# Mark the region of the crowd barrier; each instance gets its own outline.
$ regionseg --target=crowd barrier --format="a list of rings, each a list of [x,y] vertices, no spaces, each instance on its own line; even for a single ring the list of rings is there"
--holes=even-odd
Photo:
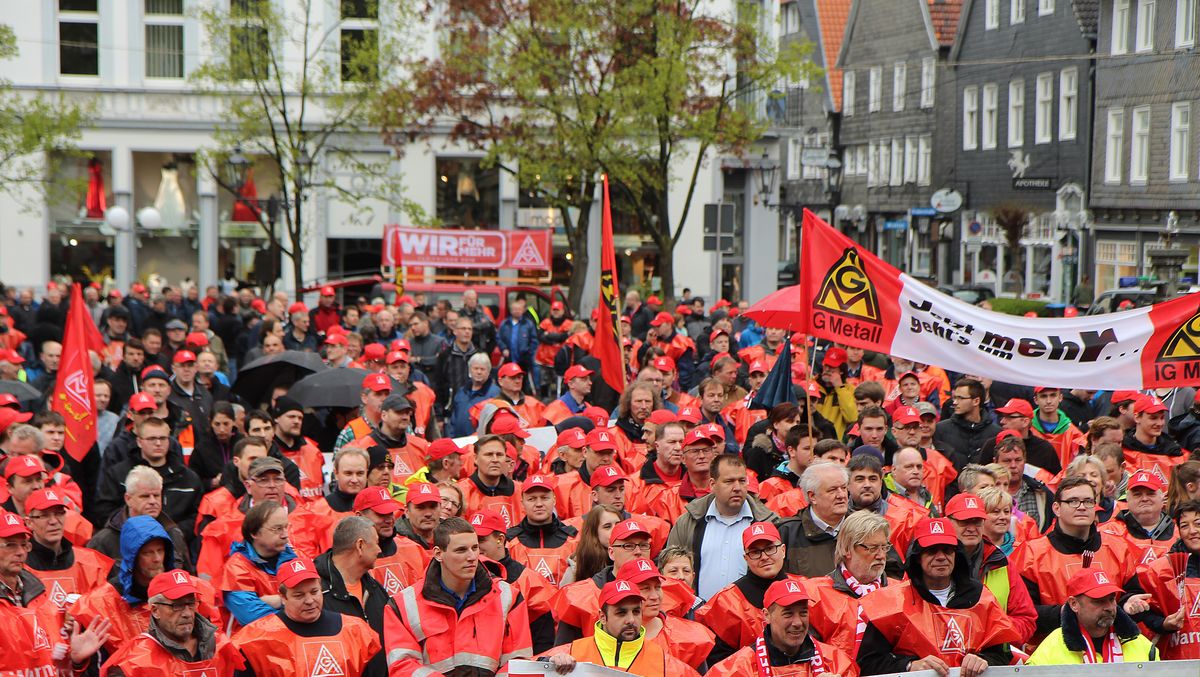
[[[1184,661],[1159,661],[1155,662],[1043,666],[990,666],[983,677],[1190,677],[1200,677],[1200,660],[1188,660]],[[931,670],[918,671],[881,676],[884,677],[896,677],[901,674],[907,677],[937,677],[937,673]],[[949,671],[949,677],[959,677],[960,671],[957,667]]]

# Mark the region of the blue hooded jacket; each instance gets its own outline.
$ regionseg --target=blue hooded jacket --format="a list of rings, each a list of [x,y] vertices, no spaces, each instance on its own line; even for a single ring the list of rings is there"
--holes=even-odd
[[[121,560],[117,578],[123,599],[132,605],[146,603],[145,599],[134,596],[132,591],[134,570],[138,553],[145,544],[154,539],[162,540],[165,548],[164,567],[172,567],[175,560],[173,541],[161,524],[154,517],[146,516],[130,517],[121,528],[120,539]]]
[[[262,617],[276,613],[276,609],[267,604],[254,592],[242,590],[234,591],[222,590],[223,603],[239,624],[245,626]],[[262,558],[247,541],[237,541],[230,547],[230,555],[240,554],[260,569],[271,576],[277,575],[278,567],[298,556],[289,543],[273,563]]]

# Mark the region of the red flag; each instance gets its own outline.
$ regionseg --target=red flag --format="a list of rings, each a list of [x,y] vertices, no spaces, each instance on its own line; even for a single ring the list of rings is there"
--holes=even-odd
[[[65,326],[61,360],[51,404],[52,410],[60,413],[64,417],[66,430],[65,449],[75,461],[81,461],[97,441],[96,419],[97,415],[93,389],[94,382],[92,366],[88,351],[88,337],[87,326],[93,322],[83,299],[80,285],[76,283],[72,288],[70,303]]]
[[[608,180],[605,174],[603,182],[602,223],[602,243],[599,315],[592,353],[601,363],[601,375],[605,382],[618,393],[623,393],[625,386],[625,375],[624,356],[620,344],[620,315],[618,287]]]

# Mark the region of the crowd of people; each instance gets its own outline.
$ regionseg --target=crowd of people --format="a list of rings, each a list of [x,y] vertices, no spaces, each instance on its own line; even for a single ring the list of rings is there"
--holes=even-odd
[[[513,659],[539,660],[562,675],[587,662],[647,677],[805,674],[850,677],[930,669],[973,677],[998,664],[1054,665],[1200,658],[1200,400],[1196,389],[1082,391],[1044,383],[1012,384],[756,325],[740,304],[684,296],[672,307],[630,291],[620,320],[627,384],[614,389],[594,354],[597,314],[581,318],[556,301],[541,318],[515,298],[498,318],[468,289],[456,303],[412,296],[339,299],[334,287],[321,288],[314,308],[280,293],[261,297],[251,289],[84,289],[82,299],[105,344],[92,352],[97,443],[81,458],[64,450],[73,426],[53,407],[69,294],[53,282],[45,291],[3,289],[0,306],[0,675],[362,675],[470,677],[503,674]],[[356,369],[346,407],[306,406],[288,379],[244,388],[258,363],[288,351],[317,354],[324,370]],[[792,385],[786,397],[765,401],[767,378]]]

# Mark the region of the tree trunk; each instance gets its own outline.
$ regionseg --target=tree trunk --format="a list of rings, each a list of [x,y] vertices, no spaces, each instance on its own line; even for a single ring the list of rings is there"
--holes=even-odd
[[[301,217],[302,204],[298,192],[294,199],[296,200],[294,219],[289,226],[289,234],[291,242],[291,257],[296,295],[299,299],[299,291],[303,286],[303,249],[302,245],[303,231]]]
[[[588,251],[588,246],[590,227],[590,218],[593,204],[593,200],[588,200],[578,205],[579,213],[575,226],[568,225],[566,229],[568,237],[570,251],[572,255],[572,269],[568,292],[568,307],[572,309],[580,309],[587,277],[589,260]],[[564,209],[564,218],[568,218],[569,210]],[[585,194],[594,194],[595,186],[591,185],[589,189],[593,192]]]

